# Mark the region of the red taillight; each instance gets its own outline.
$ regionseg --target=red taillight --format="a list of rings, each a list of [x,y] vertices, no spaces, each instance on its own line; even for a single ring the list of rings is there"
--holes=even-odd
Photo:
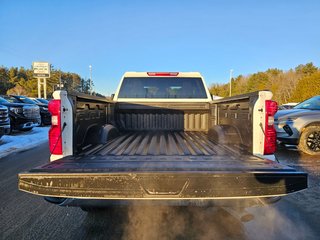
[[[179,73],[180,72],[147,72],[148,76],[177,76]]]
[[[48,105],[48,109],[50,112],[52,116],[52,123],[51,127],[49,131],[49,144],[50,152],[53,154],[58,154],[56,155],[62,154],[62,145],[61,126],[61,100],[51,100]]]
[[[277,111],[278,107],[278,106],[277,102],[270,100],[266,100],[266,112],[271,115],[274,116]]]
[[[270,100],[266,100],[265,103],[265,107],[266,111],[265,116],[265,133],[264,150],[264,154],[273,154],[276,150],[276,132],[274,126],[274,116],[278,109],[277,102]]]

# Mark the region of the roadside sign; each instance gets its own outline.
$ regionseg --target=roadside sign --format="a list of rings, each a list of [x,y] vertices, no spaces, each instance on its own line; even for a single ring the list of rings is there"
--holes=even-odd
[[[33,62],[32,66],[33,68],[33,73],[34,77],[39,78],[49,78],[50,76],[50,71],[51,65],[47,62]]]
[[[43,85],[44,95],[45,100],[47,97],[46,91],[47,89],[46,79],[50,77],[50,75],[51,65],[47,62],[33,62],[32,65],[34,78],[35,76],[38,80],[38,97],[41,98],[41,85]],[[43,81],[40,80],[42,79]]]

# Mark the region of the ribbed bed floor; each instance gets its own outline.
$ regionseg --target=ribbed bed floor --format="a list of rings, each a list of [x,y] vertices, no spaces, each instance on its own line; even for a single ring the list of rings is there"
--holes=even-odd
[[[126,155],[130,156],[141,155],[178,155],[182,156],[189,155],[193,155],[197,156],[202,155],[223,155],[224,151],[215,144],[208,140],[205,132],[181,132],[159,131],[153,132],[147,131],[145,132],[124,132],[118,137],[112,140],[105,145],[97,148],[90,152],[96,155]]]

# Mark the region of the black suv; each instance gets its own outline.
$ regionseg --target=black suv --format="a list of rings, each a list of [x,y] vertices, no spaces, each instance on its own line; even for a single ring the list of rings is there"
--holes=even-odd
[[[11,133],[10,132],[10,120],[9,116],[8,109],[6,106],[0,105],[0,139],[3,135]]]
[[[40,111],[38,106],[33,104],[16,103],[12,103],[1,97],[0,98],[0,104],[5,106],[9,109],[10,127],[10,133],[12,129],[13,130],[17,130],[28,131],[32,129],[32,128],[40,125],[41,123]]]
[[[51,115],[49,111],[48,110],[48,104],[42,103],[38,101],[33,100],[25,96],[13,95],[11,95],[5,99],[9,100],[8,101],[17,103],[36,104],[40,109],[41,121],[41,125],[50,125],[51,123]]]

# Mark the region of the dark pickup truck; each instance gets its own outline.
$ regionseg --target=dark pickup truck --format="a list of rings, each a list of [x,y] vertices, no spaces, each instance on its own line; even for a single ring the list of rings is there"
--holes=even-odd
[[[38,106],[32,104],[16,103],[10,102],[4,98],[0,96],[0,104],[5,106],[7,107],[9,111],[8,112],[10,120],[10,132],[13,130],[25,131],[29,131],[34,127],[39,126],[41,123],[40,111]]]
[[[3,135],[11,133],[10,132],[10,120],[9,116],[8,109],[6,106],[0,105],[0,139]]]
[[[48,110],[48,105],[49,104],[37,101],[36,101],[25,96],[15,95],[10,95],[8,101],[16,103],[20,103],[33,104],[38,106],[40,110],[41,121],[41,125],[50,125],[51,123],[51,115],[49,111]]]
[[[271,100],[272,92],[262,91],[213,101],[200,73],[178,73],[130,72],[125,74],[115,95],[112,100],[76,93],[68,93],[64,91],[57,91],[53,93],[54,98],[48,106],[52,116],[52,124],[49,134],[49,141],[51,154],[51,162],[19,175],[19,189],[34,194],[44,196],[47,201],[65,206],[97,206],[122,203],[129,204],[138,202],[143,204],[150,202],[184,205],[223,200],[230,201],[245,199],[268,198],[286,195],[307,188],[307,174],[277,163],[273,155],[276,144],[276,135],[273,123],[273,117],[277,109],[277,104]]]

